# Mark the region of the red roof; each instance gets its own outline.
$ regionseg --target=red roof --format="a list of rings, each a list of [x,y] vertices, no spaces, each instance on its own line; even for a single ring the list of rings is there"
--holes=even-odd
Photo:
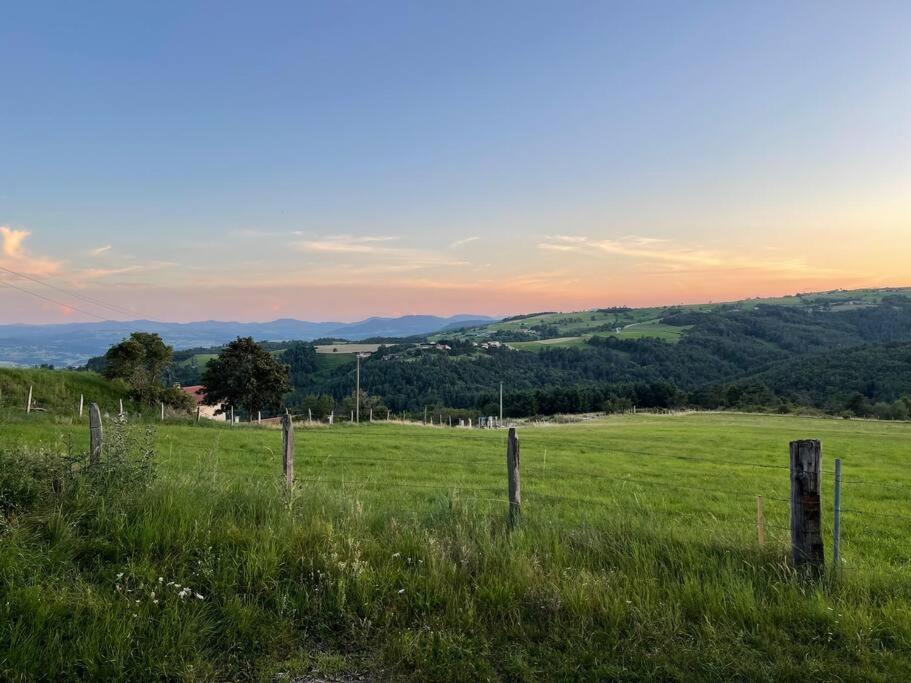
[[[203,388],[205,388],[201,385],[195,385],[191,386],[181,387],[182,391],[190,395],[194,399],[197,404],[202,404],[204,399]]]

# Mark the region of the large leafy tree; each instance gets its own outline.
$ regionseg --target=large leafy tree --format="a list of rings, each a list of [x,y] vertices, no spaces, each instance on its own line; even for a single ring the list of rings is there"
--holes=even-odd
[[[160,400],[165,392],[163,381],[163,375],[170,362],[173,351],[172,347],[166,345],[157,333],[133,332],[129,338],[111,347],[105,355],[103,373],[108,379],[121,379],[129,385],[133,398],[143,404],[150,405]]]
[[[250,337],[239,338],[228,344],[217,358],[210,361],[202,377],[203,391],[206,405],[220,405],[218,412],[224,412],[232,405],[246,410],[251,416],[262,410],[278,410],[282,404],[282,396],[290,390],[288,367],[280,363],[267,351]]]

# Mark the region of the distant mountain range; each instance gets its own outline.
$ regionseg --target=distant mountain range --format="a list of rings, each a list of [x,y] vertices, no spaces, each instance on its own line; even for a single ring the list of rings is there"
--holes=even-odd
[[[449,317],[414,315],[393,318],[373,317],[354,323],[330,322],[314,322],[284,319],[261,323],[206,321],[186,323],[169,323],[144,320],[42,325],[0,325],[0,365],[26,366],[48,364],[60,367],[81,365],[90,357],[102,354],[111,346],[135,331],[155,332],[161,335],[165,342],[177,349],[218,346],[240,336],[250,336],[260,341],[309,340],[330,337],[355,341],[375,337],[402,337],[431,334],[445,330],[489,323],[497,319],[486,316],[461,314]]]

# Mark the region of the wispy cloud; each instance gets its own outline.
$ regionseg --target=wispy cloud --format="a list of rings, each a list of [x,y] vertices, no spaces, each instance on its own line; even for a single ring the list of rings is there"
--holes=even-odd
[[[26,239],[31,235],[30,231],[13,229],[6,226],[0,226],[0,256],[0,263],[3,267],[33,275],[45,275],[56,272],[61,266],[60,262],[45,258],[34,256],[25,249],[23,245]]]
[[[451,243],[448,248],[452,249],[457,248],[475,241],[479,240],[480,238],[476,236],[473,236],[457,240]]]
[[[828,274],[835,274],[840,271],[809,265],[804,259],[780,257],[768,253],[758,254],[733,253],[696,246],[679,245],[663,239],[632,235],[616,239],[593,239],[583,236],[556,235],[547,237],[537,244],[538,248],[547,251],[578,253],[596,257],[603,254],[625,257],[634,262],[636,266],[658,265],[664,269],[663,273],[682,273],[700,269],[704,272],[719,271],[751,271],[786,277]]]
[[[85,280],[95,280],[115,275],[144,271],[144,267],[139,265],[132,265],[118,268],[91,268],[79,270],[76,275],[78,279]]]
[[[382,243],[398,240],[397,236],[363,236],[341,235],[331,235],[315,239],[298,241],[294,245],[296,249],[306,252],[331,253],[365,254],[392,253],[401,252],[401,249],[382,246]]]
[[[94,248],[89,250],[88,254],[95,257],[100,256],[112,250],[112,245],[108,244]]]

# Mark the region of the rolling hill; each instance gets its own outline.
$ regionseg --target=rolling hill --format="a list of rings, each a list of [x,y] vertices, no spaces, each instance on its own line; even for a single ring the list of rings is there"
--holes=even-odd
[[[0,364],[27,366],[45,364],[67,367],[84,364],[90,357],[99,355],[134,331],[156,332],[170,345],[177,349],[219,346],[239,336],[251,336],[258,340],[272,341],[295,340],[311,340],[319,338],[339,338],[358,340],[374,337],[404,337],[430,334],[450,327],[493,320],[484,316],[463,314],[447,317],[415,315],[392,318],[373,317],[356,323],[314,322],[286,319],[262,323],[208,321],[187,323],[169,323],[144,320],[50,325],[0,325]]]

